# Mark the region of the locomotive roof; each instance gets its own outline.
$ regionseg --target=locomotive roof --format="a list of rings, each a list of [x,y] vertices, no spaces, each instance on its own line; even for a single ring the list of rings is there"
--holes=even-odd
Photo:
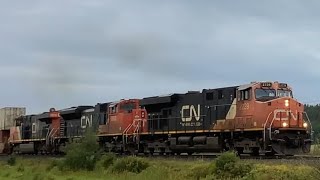
[[[77,107],[73,107],[60,110],[59,111],[61,115],[69,114],[78,113],[87,109],[95,108],[92,106],[79,106]]]
[[[257,83],[251,83],[249,84],[240,85],[238,88],[238,90],[243,90],[247,89],[251,87],[255,84]]]
[[[167,94],[169,95],[156,96],[144,98],[140,100],[140,105],[148,105],[155,104],[170,103],[172,101],[172,97],[176,95],[179,95],[177,94]]]

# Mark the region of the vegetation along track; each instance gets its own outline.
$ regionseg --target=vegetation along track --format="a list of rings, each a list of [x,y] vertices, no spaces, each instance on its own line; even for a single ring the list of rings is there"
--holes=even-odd
[[[219,157],[222,154],[197,154],[189,155],[185,154],[177,155],[167,155],[169,156],[155,154],[151,156],[151,155],[138,154],[137,157],[142,157],[162,160],[163,159],[167,159],[172,160],[170,159],[177,160],[203,160],[208,161],[213,160]],[[266,161],[267,160],[271,160],[275,161],[279,160],[302,161],[306,160],[307,161],[319,161],[320,163],[320,156],[310,155],[305,155],[285,156],[280,156],[274,155],[276,156],[263,156],[265,155],[257,156],[241,155],[240,158],[242,160],[262,160]],[[125,155],[118,155],[118,157],[122,157]],[[125,156],[129,156],[131,155],[127,155]]]
[[[272,162],[276,161],[287,162],[317,162],[317,164],[320,164],[320,156],[313,155],[309,155],[283,156],[257,156],[241,155],[240,158],[242,160],[254,161],[258,161],[260,160],[265,162],[269,161]],[[166,159],[169,160],[178,160],[198,161],[196,160],[210,161],[215,159],[221,155],[222,154],[212,154],[208,153],[210,154],[196,154],[190,155],[186,154],[176,155],[168,155],[170,156],[154,154],[153,156],[141,154],[136,155],[134,156],[145,158],[157,159],[162,160]],[[62,154],[57,155],[47,154],[37,154],[39,155],[31,154],[16,154],[13,156],[29,159],[36,159],[57,158],[62,158],[65,156]],[[0,155],[0,160],[6,160],[12,156],[10,155]],[[130,155],[121,155],[117,154],[118,157],[132,156]]]

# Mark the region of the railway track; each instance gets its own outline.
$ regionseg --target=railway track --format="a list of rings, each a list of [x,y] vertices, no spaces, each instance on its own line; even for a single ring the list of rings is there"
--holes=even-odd
[[[262,156],[257,156],[241,155],[240,158],[242,160],[319,160],[320,162],[320,156],[306,155],[286,156],[280,156],[282,155],[276,156],[266,156],[260,155]],[[138,155],[138,157],[144,157],[164,159],[180,159],[199,160],[213,160],[219,157],[222,154],[196,154],[189,156],[191,155],[184,154],[182,154],[178,156],[161,156],[157,155],[151,156]]]
[[[190,155],[186,154],[174,155],[162,155],[158,154],[150,155],[138,154],[134,156],[138,157],[163,160],[165,159],[172,160],[199,160],[210,161],[215,159],[219,157],[221,154],[208,153],[206,154],[196,154]],[[284,156],[278,155],[272,156],[262,156],[264,155],[259,156],[241,155],[240,158],[242,160],[288,160],[299,161],[303,160],[312,161],[319,161],[320,164],[320,156],[310,155],[306,155]],[[36,159],[57,158],[62,158],[65,156],[61,154],[56,155],[50,154],[17,154],[13,156],[29,159]],[[12,155],[1,154],[0,155],[0,160],[6,160]],[[121,155],[117,154],[118,157],[132,156],[130,155]]]
[[[151,155],[138,154],[137,157],[149,158],[154,159],[158,159],[163,160],[161,159],[178,160],[203,160],[208,161],[213,160],[219,157],[222,154],[192,154],[194,155],[183,154],[172,156],[174,155],[167,155],[169,156],[163,155],[155,154],[151,156]],[[242,155],[239,158],[242,160],[280,160],[295,160],[297,161],[302,160],[319,161],[320,163],[320,156],[308,155],[285,156],[278,155],[272,156],[266,156],[262,155],[258,156]],[[123,157],[123,155],[118,155],[118,157]],[[127,156],[131,156],[129,155],[124,155]]]

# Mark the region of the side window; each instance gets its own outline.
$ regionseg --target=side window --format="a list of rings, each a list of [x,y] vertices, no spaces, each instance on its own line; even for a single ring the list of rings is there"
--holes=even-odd
[[[249,91],[247,90],[245,91],[244,92],[244,100],[249,100],[250,98]]]
[[[34,123],[32,123],[32,133],[36,133],[36,124]]]
[[[223,91],[222,90],[218,90],[218,99],[223,99],[224,98],[223,93]]]
[[[111,107],[110,110],[111,114],[118,112],[117,111],[117,105],[115,105]]]
[[[206,93],[206,100],[213,100],[214,98],[214,97],[213,93]]]
[[[249,89],[241,90],[238,94],[238,101],[249,100],[251,99],[251,88]]]

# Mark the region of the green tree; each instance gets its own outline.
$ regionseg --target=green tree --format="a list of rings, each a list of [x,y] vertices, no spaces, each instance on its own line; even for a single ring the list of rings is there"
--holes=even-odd
[[[97,143],[97,139],[94,133],[90,130],[88,130],[84,138],[82,138],[80,143],[71,143],[71,144],[67,146],[67,153],[64,161],[63,162],[63,168],[73,170],[90,170],[88,171],[94,170],[96,163],[99,159],[100,155],[99,150],[99,144]]]

